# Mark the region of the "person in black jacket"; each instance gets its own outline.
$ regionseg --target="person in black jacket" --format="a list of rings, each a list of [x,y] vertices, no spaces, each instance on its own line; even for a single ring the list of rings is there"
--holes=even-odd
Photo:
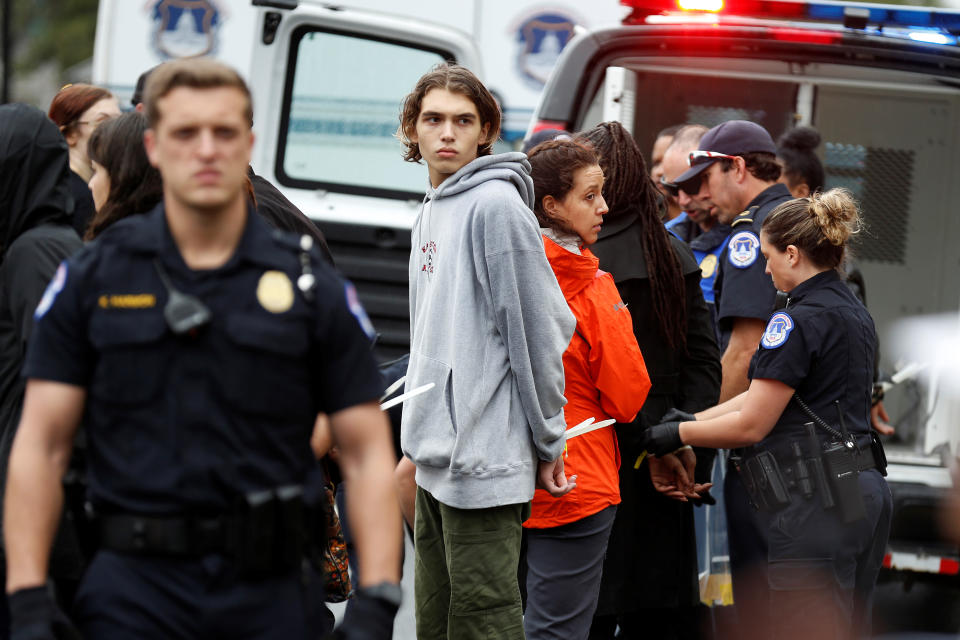
[[[675,402],[686,407],[709,407],[717,401],[720,385],[719,353],[711,321],[700,287],[700,270],[688,246],[666,232],[660,220],[659,197],[645,167],[644,159],[631,136],[618,122],[606,122],[580,135],[597,150],[606,179],[603,194],[610,208],[594,249],[602,270],[611,272],[633,319],[633,328],[651,377],[652,388],[638,419],[643,425],[655,423]],[[710,451],[688,451],[654,460],[645,457],[629,426],[617,432],[621,453],[621,502],[608,547],[598,607],[590,639],[611,638],[618,624],[623,638],[691,638],[697,635],[696,608],[699,602],[693,504],[705,490],[713,460]]]
[[[36,108],[20,104],[0,105],[0,483],[5,483],[8,458],[23,404],[25,380],[20,376],[28,339],[33,327],[34,311],[41,302],[47,284],[57,271],[59,264],[82,245],[71,224],[73,205],[69,184],[70,176],[68,146],[56,125]],[[69,552],[70,539],[63,532],[54,550],[51,572],[65,591],[79,579],[80,561],[78,554]],[[0,637],[6,637],[6,602],[0,608]]]

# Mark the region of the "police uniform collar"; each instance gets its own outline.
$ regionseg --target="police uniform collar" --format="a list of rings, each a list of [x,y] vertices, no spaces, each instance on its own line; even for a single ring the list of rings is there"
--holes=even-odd
[[[244,230],[232,261],[237,259],[280,269],[289,266],[289,252],[276,252],[276,246],[271,228],[261,219],[252,206],[248,205]],[[164,206],[162,202],[148,213],[118,222],[113,227],[127,226],[127,230],[123,235],[123,245],[133,251],[160,254],[163,250],[165,241],[173,242],[166,219]]]
[[[788,303],[793,303],[798,301],[804,297],[809,292],[828,284],[841,281],[838,273],[834,268],[821,272],[809,278],[798,285],[794,289],[789,292]]]
[[[774,183],[758,194],[746,207],[748,211],[755,208],[759,209],[776,200],[787,198],[792,198],[792,195],[787,187],[781,183]]]
[[[697,250],[710,251],[722,243],[731,234],[731,226],[717,223],[709,230],[700,234],[689,242],[690,247]]]

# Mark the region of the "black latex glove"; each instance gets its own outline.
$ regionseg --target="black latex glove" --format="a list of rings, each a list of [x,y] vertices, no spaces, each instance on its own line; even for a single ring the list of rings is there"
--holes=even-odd
[[[82,640],[81,635],[54,602],[44,585],[20,590],[8,595],[8,603],[11,619],[11,640]]]
[[[684,446],[679,434],[679,421],[674,421],[654,425],[645,430],[641,441],[641,445],[648,453],[659,456],[671,453]]]
[[[364,596],[362,589],[357,592],[354,602],[347,608],[347,613],[343,621],[331,635],[328,640],[390,640],[393,636],[394,619],[399,606],[378,597]]]
[[[668,412],[663,415],[660,420],[662,422],[669,422],[673,421],[682,422],[693,422],[697,420],[694,414],[685,412],[676,408],[671,408]]]

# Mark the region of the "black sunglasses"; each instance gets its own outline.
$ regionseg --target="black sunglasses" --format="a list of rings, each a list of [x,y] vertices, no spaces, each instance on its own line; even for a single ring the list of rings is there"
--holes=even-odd
[[[681,190],[689,196],[694,196],[699,193],[704,172],[700,172],[683,182],[678,183],[667,181],[662,175],[660,179],[660,184],[667,193],[672,197],[676,198]]]

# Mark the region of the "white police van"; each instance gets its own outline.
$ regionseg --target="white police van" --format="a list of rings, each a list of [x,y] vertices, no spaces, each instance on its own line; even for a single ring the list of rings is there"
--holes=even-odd
[[[887,339],[895,323],[907,316],[952,312],[955,320],[960,296],[960,220],[954,204],[960,200],[960,61],[960,12],[937,9],[821,1],[783,2],[764,0],[622,0],[633,10],[620,27],[596,29],[578,36],[565,48],[545,89],[530,131],[557,127],[577,132],[609,119],[622,121],[644,150],[651,148],[658,130],[686,121],[712,126],[731,119],[749,119],[766,127],[775,139],[796,123],[816,127],[824,141],[818,151],[826,170],[827,185],[848,187],[861,202],[868,230],[854,247],[865,280],[868,305],[882,337],[882,367],[892,374],[910,363],[896,361]],[[951,483],[946,466],[957,457],[960,444],[960,404],[932,386],[920,386],[925,372],[910,366],[888,386],[885,403],[899,433],[886,443],[896,510],[884,577],[900,577],[907,583],[933,580],[960,588],[960,558],[957,547],[939,539],[936,505]]]
[[[478,72],[498,98],[505,113],[502,148],[521,142],[547,75],[576,27],[618,23],[627,10],[611,0],[588,7],[575,0],[489,0],[394,2],[387,0],[344,0],[334,3],[313,0],[100,0],[92,81],[111,90],[126,104],[140,73],[167,59],[201,55],[213,56],[238,69],[248,80],[254,93],[256,146],[253,167],[273,182],[324,230],[339,268],[357,284],[359,294],[380,334],[379,354],[385,358],[406,353],[409,336],[407,289],[408,232],[427,184],[426,167],[404,162],[396,133],[400,102],[421,74],[442,60],[454,60]]]

